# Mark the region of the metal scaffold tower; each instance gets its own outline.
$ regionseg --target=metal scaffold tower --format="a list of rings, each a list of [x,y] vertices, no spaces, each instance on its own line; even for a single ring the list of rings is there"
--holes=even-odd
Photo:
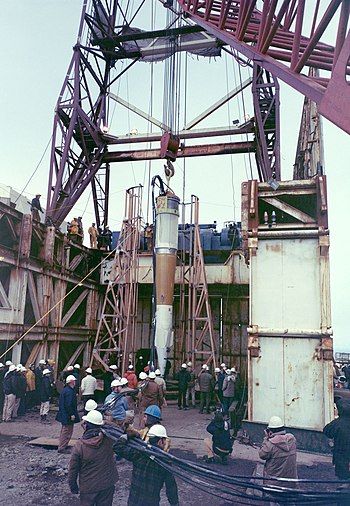
[[[137,186],[127,190],[125,200],[125,213],[114,257],[111,263],[109,279],[99,322],[91,362],[95,360],[107,368],[111,357],[114,356],[118,366],[123,370],[127,367],[130,353],[133,353],[134,347],[138,294],[138,252],[140,240],[141,214],[142,186]]]
[[[193,223],[193,238],[189,261],[189,283],[188,312],[189,318],[187,347],[189,356],[194,364],[199,362],[208,364],[212,363],[216,368],[217,354],[214,338],[213,320],[211,311],[202,245],[201,244],[199,224],[199,198],[193,195],[191,197],[191,223]]]

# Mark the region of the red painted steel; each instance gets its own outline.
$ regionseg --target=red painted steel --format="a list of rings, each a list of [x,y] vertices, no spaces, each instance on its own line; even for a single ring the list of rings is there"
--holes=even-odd
[[[303,0],[266,0],[262,3],[255,0],[178,0],[185,14],[212,34],[311,99],[317,103],[320,113],[346,132],[350,133],[350,86],[347,81],[350,71],[350,39],[349,22],[350,4],[349,0],[329,0],[310,2]],[[321,39],[332,23],[333,44],[324,43]],[[307,67],[313,67],[324,71],[320,77],[307,76]],[[311,17],[312,23],[310,34],[306,35],[308,21]],[[262,5],[262,11],[257,8],[258,4]],[[310,7],[313,13],[310,17]]]

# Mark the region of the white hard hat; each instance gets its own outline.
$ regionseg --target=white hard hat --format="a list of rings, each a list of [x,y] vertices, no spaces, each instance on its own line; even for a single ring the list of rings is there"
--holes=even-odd
[[[227,369],[226,372],[227,375],[231,375],[232,373],[231,369]]]
[[[219,373],[220,372],[220,368],[216,367],[215,369],[215,373]]]
[[[115,379],[116,380],[113,380],[111,384],[111,388],[122,386],[122,384],[119,380]]]
[[[66,379],[66,382],[67,384],[73,381],[74,381],[75,383],[76,379],[74,375],[68,375]]]
[[[92,370],[90,367],[86,369],[86,373],[88,374],[92,374]]]
[[[150,437],[167,438],[167,434],[166,430],[164,426],[159,424],[154,424],[149,430],[147,435]]]
[[[221,368],[225,368],[226,366],[226,364],[225,363],[221,363],[220,366]]]
[[[155,372],[156,375],[159,376],[161,375],[161,372],[158,368]]]
[[[143,359],[143,356],[139,356],[139,359]]]
[[[44,369],[42,374],[44,375],[49,374],[52,372],[48,369]]]
[[[46,364],[46,361],[44,359],[40,359],[42,360],[39,360],[39,364],[42,365]]]
[[[147,378],[147,374],[144,372],[140,372],[139,377],[140,380],[143,380]]]
[[[100,426],[104,424],[103,418],[102,414],[98,411],[93,409],[88,412],[87,415],[83,416],[82,418],[83,420],[92,424]]]
[[[23,366],[21,365],[23,364],[18,364],[16,368],[18,372],[19,371],[20,372],[21,371]]]
[[[133,366],[131,363],[128,367],[129,370],[133,370]]]
[[[71,365],[67,367],[67,371],[72,371],[74,369],[73,366],[71,366]]]
[[[236,373],[236,371],[235,367],[232,367],[231,370],[232,373]]]
[[[12,362],[9,360],[8,359],[5,363],[6,366],[8,366],[12,365]]]
[[[123,377],[123,378],[120,379],[120,384],[123,386],[128,384],[128,380],[127,379]]]
[[[76,364],[75,363],[74,368],[79,369],[80,369],[80,365],[79,364]]]
[[[269,421],[268,426],[268,428],[275,429],[284,427],[284,425],[281,418],[277,416],[272,416]]]
[[[16,366],[13,364],[12,363],[9,367],[9,372],[12,372],[16,370]]]
[[[95,410],[97,407],[97,403],[92,399],[90,399],[86,402],[85,406],[85,410],[88,411]]]
[[[154,371],[149,372],[149,375],[148,375],[150,379],[155,379],[156,377],[156,375]]]
[[[185,368],[187,368],[187,364],[185,363],[184,362],[181,366],[181,368],[187,369]]]
[[[110,369],[115,370],[117,370],[117,366],[116,365],[112,365],[111,364]]]
[[[202,367],[202,369],[207,370],[205,369],[209,369],[208,368],[207,364],[203,364]]]
[[[192,363],[190,360],[187,364],[188,367],[192,367]]]
[[[4,364],[0,362],[0,368],[3,368],[4,366]]]
[[[28,370],[24,367],[22,367],[21,370],[21,372],[25,372]]]

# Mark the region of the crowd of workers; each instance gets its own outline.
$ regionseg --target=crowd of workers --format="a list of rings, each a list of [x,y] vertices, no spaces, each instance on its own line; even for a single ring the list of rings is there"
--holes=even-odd
[[[170,505],[175,505],[179,502],[176,482],[172,474],[142,452],[128,445],[128,441],[138,439],[166,452],[170,451],[171,441],[162,422],[162,411],[166,405],[166,384],[159,369],[153,371],[149,363],[138,373],[131,363],[122,375],[112,363],[100,383],[91,368],[86,368],[83,373],[79,364],[69,366],[59,376],[64,386],[59,395],[59,407],[56,419],[61,425],[58,447],[58,453],[70,453],[69,444],[75,424],[82,422],[84,433],[75,445],[71,454],[68,477],[71,493],[79,493],[81,505],[111,505],[118,474],[118,462],[122,457],[134,463],[128,506],[151,506],[159,504],[161,490],[164,485]],[[190,362],[183,364],[175,376],[178,382],[178,410],[196,406],[196,391],[200,397],[200,413],[214,411],[214,417],[206,428],[211,437],[205,438],[203,443],[206,453],[205,459],[208,464],[216,461],[226,465],[233,450],[233,438],[230,431],[230,410],[234,397],[238,374],[235,368],[229,368],[223,363],[211,373],[206,363],[196,375]],[[3,410],[3,422],[10,422],[25,414],[26,410],[40,403],[40,419],[42,423],[50,423],[48,417],[54,385],[54,361],[41,359],[37,367],[33,364],[27,369],[20,364],[16,365],[9,361],[0,365],[1,402]],[[272,416],[265,431],[265,436],[258,454],[265,462],[264,475],[266,480],[278,477],[292,480],[297,478],[297,446],[295,436],[286,431],[280,417]],[[325,427],[324,432],[327,437],[334,439],[333,461],[338,479],[350,480],[350,402],[339,398],[337,404],[339,417]],[[100,429],[109,426],[118,428],[122,434],[115,443]],[[84,414],[81,418],[78,411],[78,399],[83,401]],[[290,481],[287,486],[294,487],[296,482]]]

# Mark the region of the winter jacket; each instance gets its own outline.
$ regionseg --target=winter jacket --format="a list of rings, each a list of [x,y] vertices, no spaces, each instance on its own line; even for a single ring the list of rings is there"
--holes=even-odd
[[[233,447],[228,425],[226,421],[221,421],[221,422],[213,420],[207,427],[206,429],[212,436],[213,449],[214,453],[228,454],[232,452],[232,447]]]
[[[164,379],[159,376],[158,376],[155,378],[155,382],[162,388],[163,394],[166,392],[166,383]]]
[[[224,380],[222,389],[223,393],[223,396],[226,397],[233,398],[235,393],[235,382],[236,378],[232,376],[226,375],[225,379]]]
[[[198,377],[198,381],[201,393],[202,392],[210,392],[213,388],[213,378],[211,374],[207,371],[204,371],[200,373]]]
[[[221,371],[218,375],[217,381],[218,389],[219,390],[223,390],[223,385],[224,381],[227,376],[227,374],[225,372]]]
[[[40,385],[42,381],[43,377],[43,368],[39,366],[37,368],[36,367],[34,372],[35,376],[35,386],[36,390],[40,391]]]
[[[16,398],[24,398],[26,393],[27,384],[26,383],[26,379],[21,373],[17,372],[16,374],[15,372],[15,392]]]
[[[95,493],[113,486],[118,479],[118,475],[115,460],[112,441],[101,433],[95,430],[87,430],[84,434],[82,438],[77,441],[72,451],[68,473],[68,481],[71,491],[77,491],[77,480],[79,477],[79,487],[80,493]]]
[[[55,419],[63,424],[61,425],[69,425],[74,424],[79,422],[80,420],[77,410],[77,400],[76,393],[74,389],[67,385],[62,391],[59,398],[59,410],[57,415]],[[73,420],[70,418],[74,417]]]
[[[118,456],[125,458],[133,463],[133,468],[128,502],[128,506],[159,506],[160,500],[160,492],[165,484],[167,499],[171,505],[178,505],[179,503],[176,481],[171,473],[163,468],[153,460],[142,452],[132,448],[120,438],[113,446]]]
[[[191,375],[190,374],[186,369],[183,368],[177,373],[176,378],[178,382],[178,390],[181,392],[185,392],[191,379]]]
[[[265,460],[264,476],[269,477],[279,477],[297,479],[297,466],[296,462],[297,454],[296,440],[294,436],[284,430],[275,433],[270,437],[265,437],[262,445],[259,451],[259,457],[263,460]]]
[[[113,419],[121,421],[121,420],[125,420],[126,414],[127,409],[128,411],[128,403],[126,397],[119,394],[121,393],[113,392],[107,396],[105,400],[105,404],[117,399],[115,403],[113,405],[109,410],[112,415]]]
[[[132,371],[126,371],[124,375],[124,376],[128,381],[128,386],[133,389],[137,388],[138,381],[137,378],[136,374]]]
[[[334,439],[333,458],[333,463],[336,464],[337,460],[346,458],[350,459],[350,400],[342,400],[337,403],[339,417],[328,424],[324,427],[323,432],[327,437]]]
[[[30,392],[35,390],[35,375],[33,371],[32,370],[28,370],[26,373],[27,391],[31,391]]]
[[[45,402],[49,401],[52,395],[52,391],[51,380],[49,375],[45,375],[41,384],[40,389],[40,400],[41,402]]]
[[[190,379],[188,384],[188,388],[193,388],[195,385],[196,376],[193,370],[190,368],[188,371],[190,375]]]
[[[16,376],[15,371],[13,371],[5,374],[3,382],[3,390],[5,395],[14,394],[16,393]]]
[[[89,374],[81,380],[81,394],[84,396],[90,395],[94,395],[94,393],[97,387],[97,381],[95,377],[94,377],[90,374]]]
[[[143,410],[144,409],[151,405],[157,405],[162,408],[163,402],[163,391],[161,387],[153,380],[148,380],[145,385],[141,393],[140,406]]]

